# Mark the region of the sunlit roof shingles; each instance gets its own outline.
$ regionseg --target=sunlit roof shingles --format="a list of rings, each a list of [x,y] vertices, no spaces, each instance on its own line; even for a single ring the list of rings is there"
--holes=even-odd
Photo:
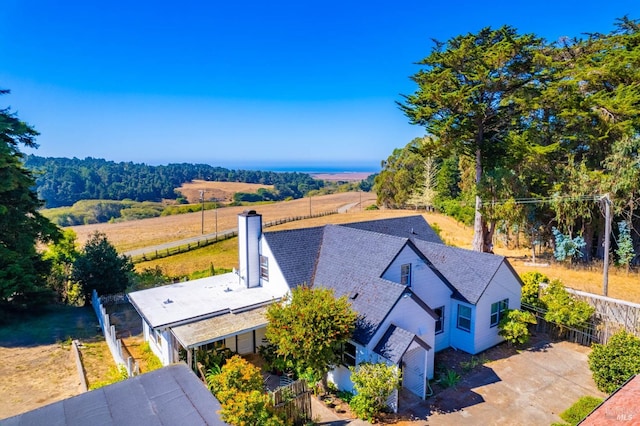
[[[347,296],[354,309],[360,316],[353,336],[356,341],[366,345],[404,291],[404,286],[380,278],[383,272],[406,243],[406,239],[339,226],[327,226],[325,232],[313,285],[332,288],[337,296]]]
[[[324,227],[317,227],[313,228],[309,228],[271,232],[264,233],[264,236],[290,288],[305,284],[311,284],[314,271],[324,231]]]
[[[422,241],[414,241],[415,245],[454,288],[459,294],[454,296],[462,299],[472,304],[476,304],[495,275],[499,267],[504,261],[504,257],[492,254],[478,252]]]

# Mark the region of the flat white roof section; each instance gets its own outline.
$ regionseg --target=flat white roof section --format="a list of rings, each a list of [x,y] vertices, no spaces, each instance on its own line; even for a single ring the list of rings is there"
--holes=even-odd
[[[267,326],[266,311],[268,307],[261,307],[255,309],[238,313],[230,313],[191,323],[170,328],[174,335],[186,350],[187,349],[200,346],[220,340],[227,337],[252,331]]]
[[[152,328],[160,328],[185,324],[193,321],[230,313],[231,311],[248,310],[281,299],[286,293],[270,286],[247,288],[240,285],[238,275],[233,272],[201,279],[162,286],[150,289],[129,293],[128,298]]]

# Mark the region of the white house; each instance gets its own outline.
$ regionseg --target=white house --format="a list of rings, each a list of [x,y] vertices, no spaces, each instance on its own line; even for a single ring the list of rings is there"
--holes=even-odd
[[[332,287],[337,297],[346,296],[359,316],[352,341],[344,349],[343,364],[330,373],[330,378],[341,389],[353,389],[347,366],[367,362],[384,362],[400,366],[403,371],[403,387],[424,398],[426,391],[426,380],[434,377],[434,352],[451,347],[475,354],[501,342],[497,325],[505,309],[520,309],[521,281],[504,257],[445,246],[421,215],[356,223],[262,233],[262,217],[253,210],[239,215],[239,272],[130,293],[130,300],[144,319],[145,336],[165,364],[178,361],[178,347],[187,350],[189,364],[197,354],[197,348],[216,342],[224,342],[225,346],[240,353],[254,352],[264,336],[266,305],[285,296],[289,290],[300,285]]]

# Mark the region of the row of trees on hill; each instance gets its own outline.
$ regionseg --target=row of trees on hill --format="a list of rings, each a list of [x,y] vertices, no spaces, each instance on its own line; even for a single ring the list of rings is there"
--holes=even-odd
[[[562,39],[551,44],[532,34],[520,34],[513,27],[485,28],[476,33],[457,36],[445,42],[436,42],[430,54],[420,62],[421,69],[411,77],[417,86],[415,93],[406,95],[399,106],[412,123],[423,126],[428,134],[395,151],[384,163],[375,185],[380,203],[388,206],[433,205],[474,226],[474,250],[490,251],[495,232],[530,235],[533,241],[550,237],[553,226],[570,238],[581,233],[586,243],[586,256],[601,255],[604,226],[601,203],[597,202],[601,194],[610,193],[617,223],[624,220],[638,241],[640,186],[640,29],[638,21],[624,17],[618,21],[614,30],[607,34],[588,34],[582,38]]]
[[[211,181],[230,182],[241,182],[274,185],[275,190],[267,194],[269,199],[282,200],[288,198],[302,198],[309,190],[317,190],[323,187],[323,181],[314,179],[306,173],[290,172],[283,173],[268,171],[234,170],[202,164],[189,164],[185,163],[154,166],[129,162],[116,162],[88,157],[84,159],[70,158],[46,158],[33,155],[25,157],[25,166],[33,172],[36,178],[36,187],[39,198],[45,201],[46,207],[70,206],[80,200],[93,199],[111,200],[158,201],[178,198],[175,188],[195,179]]]

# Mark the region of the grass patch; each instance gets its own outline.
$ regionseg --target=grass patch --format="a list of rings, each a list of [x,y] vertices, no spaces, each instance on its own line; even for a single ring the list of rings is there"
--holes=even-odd
[[[589,396],[583,396],[569,408],[560,414],[560,417],[570,425],[574,426],[578,424],[598,406],[604,400],[600,398]]]
[[[203,271],[210,270],[212,262],[215,266],[216,272],[224,270],[230,270],[238,265],[238,245],[237,238],[232,238],[202,248],[164,258],[151,261],[137,263],[135,267],[137,271],[142,271],[146,268],[154,268],[158,265],[165,274],[174,277],[189,276],[195,271]]]
[[[460,362],[460,366],[463,370],[464,372],[468,372],[474,369],[476,366],[485,364],[485,363],[489,362],[489,358],[488,360],[484,355],[479,356],[481,357],[472,356],[470,360],[468,361],[464,361]]]
[[[145,363],[147,372],[155,370],[162,368],[162,364],[159,358],[154,354],[149,345],[149,342],[144,342],[141,347],[142,354],[142,358]]]
[[[38,311],[32,310],[28,312],[12,315],[10,321],[0,326],[0,345],[7,347],[14,347],[34,345],[42,345],[65,342],[74,339],[91,339],[96,337],[99,333],[97,318],[91,307],[78,307],[62,305],[51,305]]]
[[[115,383],[128,379],[128,373],[125,366],[121,365],[117,367],[112,365],[107,372],[107,377],[103,380],[95,381],[89,386],[89,390],[93,390]]]

